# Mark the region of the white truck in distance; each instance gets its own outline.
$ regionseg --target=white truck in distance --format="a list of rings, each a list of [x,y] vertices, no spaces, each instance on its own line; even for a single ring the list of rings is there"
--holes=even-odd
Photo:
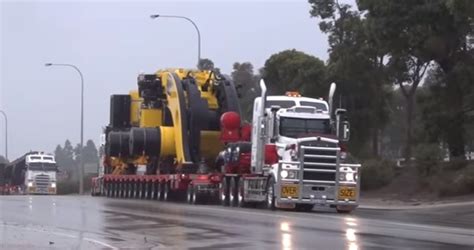
[[[54,156],[50,154],[46,154],[42,152],[36,152],[26,155],[25,160],[24,189],[25,193],[30,194],[57,194],[57,174],[58,168]]]

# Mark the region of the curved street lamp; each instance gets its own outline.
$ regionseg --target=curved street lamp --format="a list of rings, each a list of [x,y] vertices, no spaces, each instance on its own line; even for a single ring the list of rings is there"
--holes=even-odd
[[[163,18],[173,18],[184,19],[188,21],[193,25],[197,32],[198,46],[198,61],[197,65],[199,66],[199,63],[201,59],[201,38],[200,31],[198,27],[195,22],[191,19],[185,16],[169,15],[164,15],[154,14],[149,16],[151,17],[149,18],[156,19],[160,17]]]
[[[6,113],[2,110],[0,110],[0,115],[1,113],[4,117],[5,123],[5,159],[8,160],[8,119]]]
[[[80,161],[79,180],[79,194],[83,195],[84,189],[83,181],[84,175],[84,166],[83,145],[84,123],[84,81],[82,72],[81,72],[77,66],[70,64],[62,64],[50,63],[46,63],[45,65],[46,67],[55,66],[59,66],[70,67],[76,70],[80,77],[81,83],[81,106],[80,117],[81,115],[80,122],[81,122],[80,127]]]

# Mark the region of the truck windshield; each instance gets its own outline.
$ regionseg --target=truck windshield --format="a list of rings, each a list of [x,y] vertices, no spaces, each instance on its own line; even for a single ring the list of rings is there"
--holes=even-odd
[[[28,164],[28,168],[29,170],[38,171],[57,171],[57,165],[53,163],[47,163],[33,162],[35,163],[30,163]]]
[[[331,134],[331,128],[329,119],[311,119],[289,118],[283,118],[283,116],[280,120],[280,135],[285,137],[298,138],[306,137],[319,134]]]

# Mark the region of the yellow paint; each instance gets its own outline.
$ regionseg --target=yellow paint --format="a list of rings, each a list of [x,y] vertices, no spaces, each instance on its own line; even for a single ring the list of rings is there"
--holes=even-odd
[[[220,132],[218,131],[201,131],[201,139],[200,143],[201,155],[202,156],[209,159],[215,159],[219,152],[223,149],[224,145],[219,141]]]
[[[169,71],[168,73],[162,72],[162,81],[166,87],[166,91],[168,107],[171,113],[173,120],[173,132],[175,139],[175,149],[176,159],[178,164],[184,163],[186,161],[183,148],[183,136],[181,132],[182,131],[181,110],[179,96],[177,92],[177,88],[176,83],[173,76]],[[178,70],[179,73],[182,74],[182,72]]]
[[[137,90],[133,90],[129,93],[131,97],[131,106],[130,119],[132,126],[138,127],[139,126],[140,118],[139,113],[140,115],[140,107],[142,102],[142,98],[140,98]]]
[[[176,153],[175,141],[174,128],[172,127],[168,127],[162,126],[160,127],[161,139],[161,149],[160,156],[164,157],[165,156],[175,155]]]
[[[159,127],[161,125],[162,121],[162,111],[163,110],[159,109],[142,108],[140,111],[140,127],[149,128]]]

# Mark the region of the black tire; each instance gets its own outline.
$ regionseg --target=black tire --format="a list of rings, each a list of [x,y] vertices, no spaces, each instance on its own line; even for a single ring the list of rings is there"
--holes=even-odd
[[[151,199],[153,200],[157,200],[157,190],[158,190],[157,186],[159,185],[158,182],[154,181],[153,183],[152,181],[151,188],[152,192],[151,193]]]
[[[163,199],[163,196],[164,184],[160,182],[156,183],[158,184],[157,187],[157,200],[159,201]]]
[[[186,199],[188,204],[195,204],[195,199],[194,186],[190,183],[187,188],[187,197]]]
[[[135,190],[135,183],[134,181],[130,181],[129,184],[129,193],[128,197],[130,198],[134,198],[135,196],[134,197],[135,193],[134,194]]]
[[[204,203],[203,197],[204,198],[203,194],[201,194],[198,192],[198,188],[197,186],[193,186],[194,199],[193,200],[192,204],[194,205]]]
[[[119,198],[124,198],[125,194],[124,196],[125,190],[125,183],[122,181],[120,181],[119,184]]]
[[[245,207],[247,204],[246,200],[245,202],[244,191],[244,181],[240,179],[237,191],[237,206],[240,207]]]
[[[228,178],[224,177],[220,185],[219,192],[219,197],[221,205],[225,206],[229,206],[229,191]]]
[[[168,201],[170,198],[170,184],[171,183],[168,182],[164,183],[163,197],[163,201]]]
[[[109,182],[105,182],[106,196],[107,197],[111,197],[111,186]]]
[[[266,192],[267,195],[265,203],[266,203],[266,208],[271,210],[275,210],[276,206],[275,208],[275,180],[274,182],[273,178],[270,178],[267,183]]]
[[[350,209],[342,209],[336,208],[337,213],[342,214],[349,214],[354,210]]]
[[[230,181],[229,194],[229,196],[230,206],[235,207],[238,205],[238,200],[237,196],[238,188],[238,178],[236,177],[232,177]]]

